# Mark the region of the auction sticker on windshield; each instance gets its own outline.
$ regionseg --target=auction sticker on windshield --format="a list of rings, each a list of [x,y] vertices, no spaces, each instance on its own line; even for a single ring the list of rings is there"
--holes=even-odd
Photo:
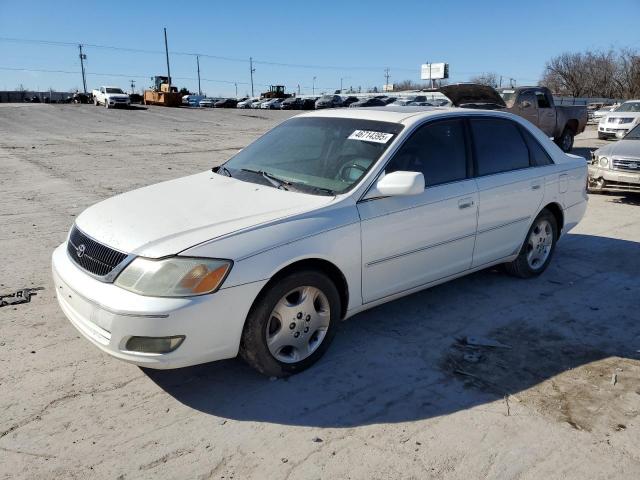
[[[393,136],[393,134],[389,133],[373,131],[356,130],[347,138],[350,139],[363,141],[367,141],[386,144]]]

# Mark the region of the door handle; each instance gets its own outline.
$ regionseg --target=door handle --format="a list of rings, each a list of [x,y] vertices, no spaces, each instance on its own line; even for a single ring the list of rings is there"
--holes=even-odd
[[[472,198],[465,198],[460,200],[459,199],[458,205],[459,209],[465,209],[470,207],[474,205],[474,202]]]
[[[533,183],[531,186],[531,189],[534,190],[539,190],[541,188],[541,184],[537,183]]]

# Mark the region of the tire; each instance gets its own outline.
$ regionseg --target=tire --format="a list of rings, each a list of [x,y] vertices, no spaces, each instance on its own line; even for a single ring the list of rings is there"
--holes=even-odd
[[[566,154],[572,150],[574,142],[574,133],[572,129],[568,127],[565,127],[564,131],[558,140],[557,144]]]
[[[97,98],[94,97],[94,106],[98,106],[99,104]]]
[[[317,271],[305,270],[292,273],[268,286],[257,298],[247,317],[241,338],[240,355],[243,360],[259,372],[270,377],[284,377],[303,371],[318,361],[327,349],[335,335],[341,312],[341,302],[337,288],[327,276]]]
[[[109,109],[109,103],[108,99],[105,99],[105,101],[104,105],[106,109]]]
[[[515,260],[504,265],[509,274],[522,278],[529,278],[537,276],[545,271],[550,262],[554,252],[558,237],[558,228],[556,220],[553,214],[548,209],[543,209],[533,222],[528,232],[519,254]]]

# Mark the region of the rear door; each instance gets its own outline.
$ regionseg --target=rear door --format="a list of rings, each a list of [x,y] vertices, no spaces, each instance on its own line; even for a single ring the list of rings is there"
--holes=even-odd
[[[518,252],[542,200],[544,192],[544,169],[534,168],[531,162],[529,150],[520,126],[512,120],[487,116],[470,118],[470,122],[474,148],[474,153],[479,199],[478,226],[472,266],[478,267],[512,255]]]
[[[365,303],[430,283],[470,268],[476,228],[478,199],[475,180],[471,176],[470,155],[465,122],[461,119],[447,119],[427,123],[416,130],[399,149],[385,169],[385,175],[394,171],[419,171],[425,175],[425,191],[417,195],[364,199],[357,204],[361,220],[362,242],[362,295]]]
[[[538,127],[549,137],[553,137],[556,126],[556,112],[549,93],[542,90],[536,90],[534,93],[536,98],[538,113]]]

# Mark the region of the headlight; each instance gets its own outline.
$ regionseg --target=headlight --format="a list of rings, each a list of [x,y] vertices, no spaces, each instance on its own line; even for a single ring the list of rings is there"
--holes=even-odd
[[[609,161],[607,157],[600,157],[599,160],[599,165],[604,168],[607,168],[609,164]]]
[[[139,257],[133,260],[116,279],[115,285],[140,295],[164,297],[182,297],[200,295],[214,292],[220,287],[231,268],[232,262],[228,260],[209,259],[204,258],[174,257],[158,260]]]

